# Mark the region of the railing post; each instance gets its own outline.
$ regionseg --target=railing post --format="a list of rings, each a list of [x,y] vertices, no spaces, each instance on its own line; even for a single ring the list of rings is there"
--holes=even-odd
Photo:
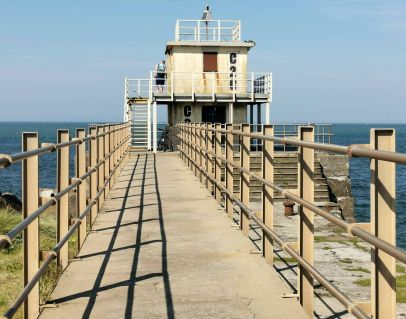
[[[229,161],[233,162],[234,155],[233,150],[233,143],[234,135],[230,133],[226,133],[226,145],[225,149],[226,153],[226,159]],[[226,163],[226,187],[228,191],[232,194],[233,194],[233,167],[230,163]],[[229,218],[232,219],[233,217],[233,200],[230,195],[226,195],[226,211]],[[226,127],[225,127],[227,131],[233,129],[233,124],[226,124]]]
[[[200,136],[201,132],[200,128],[201,124],[200,123],[196,123],[195,126],[195,136],[196,154],[196,160],[195,158],[196,164],[196,175],[201,182],[202,173],[201,170],[200,155],[201,155],[200,144],[201,141]]]
[[[76,161],[75,170],[76,172],[75,177],[78,178],[86,173],[86,142],[81,143],[76,145]],[[76,193],[76,204],[77,208],[76,217],[78,217],[85,210],[86,206],[86,181],[84,181],[77,186]],[[77,245],[79,251],[82,246],[86,236],[86,218],[84,218],[81,223],[78,230],[78,236]],[[76,129],[76,138],[80,139],[85,137],[85,129]]]
[[[314,202],[314,150],[309,148],[300,147],[298,163],[299,195],[302,199],[312,203]],[[300,205],[299,210],[299,251],[301,256],[309,263],[313,266],[314,225],[314,213],[310,210]],[[314,292],[313,283],[313,279],[309,272],[302,267],[299,266],[298,281],[298,290],[300,303],[309,317],[313,317]],[[299,140],[304,141],[314,142],[314,127],[310,126],[299,127]]]
[[[152,100],[148,99],[147,104],[147,148],[150,152],[151,148],[151,140],[152,136],[151,131],[151,101]]]
[[[188,161],[187,156],[187,128],[186,123],[182,123],[182,136],[183,140],[181,146],[182,144],[182,149],[184,153],[183,152],[183,157],[182,157],[185,164],[186,166]]]
[[[194,162],[193,161],[196,161],[196,155],[195,138],[196,132],[195,125],[196,125],[195,123],[191,123],[190,132],[190,146],[191,154],[190,158],[193,160],[190,162],[190,168],[195,175],[196,175],[196,166]]]
[[[251,101],[253,102],[255,98],[255,88],[254,84],[255,82],[254,77],[254,73],[251,73]]]
[[[58,193],[63,189],[69,186],[69,163],[70,149],[71,148],[67,147],[57,149],[57,191]],[[67,195],[62,196],[57,203],[56,209],[57,229],[57,243],[65,236],[69,229],[69,194],[65,194]],[[68,264],[69,253],[68,245],[64,245],[59,252],[57,260],[57,264],[62,270],[66,268]],[[57,143],[63,143],[69,141],[69,130],[57,130]]]
[[[215,178],[216,182],[215,193],[215,198],[219,206],[220,205],[221,205],[222,198],[221,197],[221,189],[219,186],[221,183],[221,161],[217,156],[221,156],[222,155],[221,144],[221,134],[218,130],[222,129],[221,128],[221,124],[218,123],[214,125],[216,130],[215,133],[215,155],[216,153],[215,164]]]
[[[113,157],[114,165],[117,165],[118,163],[118,150],[117,152],[116,148],[118,145],[117,133],[118,125],[116,125],[112,128],[114,128],[113,138],[114,146],[114,152]],[[118,167],[115,173],[115,179],[116,181],[119,175],[119,169]],[[97,143],[96,146],[97,148]]]
[[[179,41],[179,20],[176,20],[175,36],[175,40],[178,41]]]
[[[97,138],[98,150],[98,162],[100,163],[104,158],[104,136],[100,136]],[[99,192],[102,188],[104,183],[104,163],[102,163],[98,168],[98,190]],[[98,211],[99,213],[104,202],[104,193],[99,197],[98,204]],[[103,134],[104,132],[104,127],[102,126],[98,126],[97,129],[98,134]]]
[[[33,156],[22,161],[22,204],[23,218],[27,217],[39,207],[39,189],[38,156]],[[24,287],[29,283],[38,269],[39,263],[39,219],[37,218],[24,230],[23,237],[24,254],[23,257],[24,281]],[[29,319],[33,319],[39,317],[39,284],[37,283],[28,296],[24,303],[24,318]],[[23,152],[39,148],[38,133],[27,133],[22,133],[22,150]]]
[[[204,151],[206,147],[204,136],[205,132],[204,127],[205,129],[205,124],[201,123],[199,125],[200,130],[199,135],[200,138],[199,145],[201,148],[199,152],[199,164],[200,168],[205,167],[204,155],[205,153]],[[201,169],[200,174],[200,182],[203,183],[204,179],[204,173]]]
[[[371,221],[371,232],[379,238],[393,245],[396,245],[396,213],[395,209],[396,193],[396,167],[395,163],[375,159],[371,159],[370,166],[370,174],[371,178],[370,185]],[[372,312],[372,317],[377,319],[392,318],[396,318],[396,262],[395,258],[376,248],[372,248],[371,282]],[[371,129],[370,134],[370,149],[395,152],[395,129]]]
[[[104,157],[108,157],[107,156],[109,152],[109,143],[110,137],[109,126],[105,124],[104,129],[105,134],[104,139]],[[104,167],[105,169],[104,174],[104,181],[106,181],[110,173],[110,163],[109,158],[107,158]],[[109,192],[110,186],[110,182],[106,184],[104,195],[105,193],[105,198],[106,198]]]
[[[152,111],[153,119],[153,152],[155,153],[157,152],[158,138],[157,118],[157,103],[158,102],[154,101],[153,106],[153,113]]]
[[[191,166],[192,165],[191,162],[192,155],[191,148],[191,125],[192,124],[188,123],[186,125],[186,137],[187,145],[186,143],[187,155],[187,164],[190,169],[192,169]]]
[[[209,129],[213,129],[213,124],[209,123],[207,125],[207,136],[206,134],[207,141],[206,143],[208,151],[212,152],[213,150],[213,131],[209,130]],[[207,163],[206,165],[208,174],[211,178],[213,175],[213,157],[211,154],[207,154],[207,158],[206,159]],[[212,195],[213,189],[213,185],[212,181],[209,177],[207,180],[206,186],[210,194]]]
[[[272,183],[273,183],[274,179],[274,142],[269,140],[263,140],[262,168],[262,175],[264,179]],[[273,193],[273,189],[266,185],[262,185],[262,205],[263,221],[265,225],[271,229],[273,229],[274,200]],[[265,234],[262,237],[262,249],[263,255],[266,260],[269,264],[273,265],[273,242],[271,238]],[[263,125],[263,135],[268,136],[274,136],[274,129],[272,125]]]
[[[197,26],[197,41],[200,42],[201,38],[201,33],[200,30],[201,32],[200,28],[201,30],[200,21],[199,19]]]
[[[181,122],[177,124],[178,129],[179,127],[180,143],[180,156],[181,160],[184,160],[183,151],[184,153],[184,148],[183,137],[184,139],[183,132],[183,122]]]
[[[199,144],[198,128],[199,124],[198,123],[194,123],[194,138],[193,142],[194,146],[194,152],[195,170],[195,176],[198,177],[200,170],[198,165],[199,155],[198,142]]]
[[[250,168],[250,137],[246,136],[242,136],[241,139],[242,140],[241,147],[241,153],[240,155],[241,165],[244,169],[249,170]],[[247,207],[249,207],[250,178],[247,173],[241,172],[241,184],[240,184],[241,202]],[[240,228],[245,236],[249,236],[249,218],[246,212],[240,210]],[[250,133],[250,125],[245,122],[242,126],[242,133]]]
[[[113,152],[114,146],[113,124],[108,126],[109,130],[109,153]],[[109,176],[112,171],[113,171],[114,167],[114,157],[112,153],[109,159]],[[114,184],[115,180],[113,175],[110,183],[110,187],[111,189]]]
[[[93,169],[97,164],[98,160],[98,156],[97,141],[96,139],[92,139],[89,144],[90,145],[89,152],[89,169]],[[97,171],[91,174],[90,179],[90,190],[89,192],[90,200],[94,200],[96,196],[97,192],[97,186],[98,180]],[[97,212],[97,207],[98,206],[94,205],[91,210],[90,215],[90,225],[93,225],[94,222],[98,211]],[[96,127],[93,127],[89,128],[89,135],[92,136],[96,136],[97,132],[97,131]]]

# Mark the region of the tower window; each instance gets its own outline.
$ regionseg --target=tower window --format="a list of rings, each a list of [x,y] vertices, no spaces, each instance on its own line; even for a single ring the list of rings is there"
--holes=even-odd
[[[203,72],[218,72],[217,61],[217,53],[215,52],[204,52],[203,55]]]

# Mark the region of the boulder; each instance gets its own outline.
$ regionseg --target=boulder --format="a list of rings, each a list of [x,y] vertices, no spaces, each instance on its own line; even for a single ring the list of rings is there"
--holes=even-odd
[[[0,193],[0,208],[6,209],[4,208],[10,208],[16,211],[21,212],[22,208],[22,203],[20,199],[15,195],[11,193]]]

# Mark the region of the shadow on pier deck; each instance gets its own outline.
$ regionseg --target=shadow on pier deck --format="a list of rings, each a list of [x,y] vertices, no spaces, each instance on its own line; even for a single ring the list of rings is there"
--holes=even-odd
[[[127,163],[114,187],[110,192],[99,215],[78,256],[65,270],[48,303],[58,307],[46,307],[39,318],[98,318],[102,317],[125,318],[306,318],[305,312],[295,298],[282,298],[282,293],[290,293],[271,266],[261,257],[250,253],[253,247],[249,240],[233,227],[229,219],[221,211],[214,200],[184,165],[176,153],[162,153],[155,155],[151,154],[133,155]]]

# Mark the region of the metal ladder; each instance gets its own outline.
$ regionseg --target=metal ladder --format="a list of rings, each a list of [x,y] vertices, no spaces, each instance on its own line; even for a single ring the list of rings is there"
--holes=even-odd
[[[136,104],[131,106],[131,144],[133,149],[139,151],[148,151],[148,105],[140,104]]]

